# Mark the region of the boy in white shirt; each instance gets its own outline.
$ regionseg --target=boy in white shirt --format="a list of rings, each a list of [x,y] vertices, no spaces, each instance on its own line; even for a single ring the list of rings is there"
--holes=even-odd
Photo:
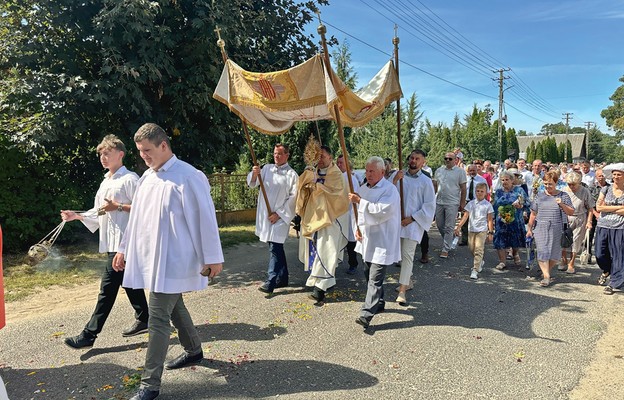
[[[487,192],[487,184],[483,183],[478,183],[475,190],[476,194],[476,199],[471,200],[465,207],[463,215],[458,225],[455,229],[455,236],[461,235],[461,228],[469,219],[468,230],[468,244],[471,252],[474,257],[473,268],[470,277],[472,279],[478,279],[478,273],[481,272],[483,264],[484,247],[486,239],[491,242],[493,240],[494,222],[493,216],[494,212],[492,205],[485,199]]]

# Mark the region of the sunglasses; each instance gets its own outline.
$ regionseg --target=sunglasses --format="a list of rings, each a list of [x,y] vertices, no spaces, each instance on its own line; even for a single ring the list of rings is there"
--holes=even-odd
[[[445,157],[444,160],[447,161],[453,160],[453,158],[449,157]]]

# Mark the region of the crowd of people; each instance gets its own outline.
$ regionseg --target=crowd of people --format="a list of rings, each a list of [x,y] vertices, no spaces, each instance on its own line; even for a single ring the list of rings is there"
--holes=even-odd
[[[500,164],[478,159],[466,163],[460,148],[447,152],[442,166],[434,171],[426,170],[426,153],[418,149],[411,152],[404,170],[395,170],[389,158],[370,157],[366,163],[365,176],[361,181],[354,173],[348,178],[343,155],[334,164],[331,149],[323,147],[320,162],[293,179],[276,179],[271,171],[288,170],[288,146],[277,144],[274,151],[275,163],[253,168],[247,179],[253,188],[257,176],[262,173],[268,193],[282,193],[281,199],[270,206],[280,211],[287,204],[291,210],[267,213],[264,199],[259,195],[256,232],[262,241],[275,218],[287,225],[295,214],[301,216],[300,260],[311,274],[305,284],[313,289],[311,296],[319,305],[323,303],[326,292],[336,284],[335,273],[346,247],[350,275],[357,269],[356,251],[362,257],[367,288],[366,299],[356,323],[368,327],[374,315],[385,309],[383,282],[388,266],[395,264],[401,267],[396,302],[404,306],[408,305],[407,292],[413,287],[412,272],[416,250],[420,244],[422,264],[429,262],[428,232],[434,222],[444,242],[438,256],[444,260],[459,245],[468,245],[474,257],[470,265],[470,279],[477,279],[485,266],[484,253],[486,243],[491,242],[499,260],[493,268],[498,271],[508,268],[508,263],[531,270],[530,263],[523,263],[522,254],[536,259],[536,267],[529,276],[539,276],[539,286],[548,287],[554,280],[551,273],[554,266],[568,274],[576,273],[580,258],[583,264],[591,263],[594,256],[602,271],[598,284],[605,285],[604,294],[612,294],[624,285],[624,233],[623,163],[606,165],[584,160],[570,164],[556,164],[534,160],[529,166],[525,159],[505,160]],[[271,249],[275,244],[268,241],[271,252],[267,280],[259,289],[268,294],[280,286],[274,279],[275,257]],[[345,199],[354,206],[345,208]],[[337,178],[338,171],[342,171],[342,179]],[[349,191],[349,179],[353,188]]]
[[[257,205],[255,234],[269,247],[267,278],[258,289],[268,295],[290,284],[284,245],[293,220],[300,219],[299,258],[309,275],[305,283],[317,305],[324,305],[326,293],[336,285],[336,270],[344,256],[350,275],[359,269],[358,252],[364,264],[363,272],[367,285],[365,300],[355,322],[367,329],[375,315],[385,310],[384,282],[389,266],[401,266],[395,301],[402,306],[409,305],[407,293],[413,286],[412,273],[417,246],[421,246],[421,263],[429,263],[429,230],[435,222],[444,241],[438,257],[448,258],[458,245],[468,245],[475,259],[470,263],[470,279],[478,279],[484,265],[485,242],[492,242],[500,260],[494,270],[506,269],[508,259],[521,266],[520,248],[535,242],[542,287],[551,285],[554,265],[570,274],[576,273],[575,257],[582,251],[589,263],[594,255],[602,272],[598,284],[605,285],[604,294],[612,294],[624,285],[624,163],[603,166],[584,161],[571,165],[555,165],[534,160],[529,171],[525,161],[494,163],[478,160],[465,164],[459,148],[445,154],[443,165],[434,171],[427,167],[426,152],[416,149],[408,155],[405,169],[393,170],[391,161],[375,156],[368,157],[362,182],[353,172],[348,176],[346,158],[339,155],[335,160],[331,149],[321,145],[315,162],[298,175],[288,163],[290,150],[286,144],[276,144],[273,153],[274,163],[253,167],[247,177],[248,187],[261,187]],[[121,334],[125,337],[149,332],[145,363],[139,392],[130,400],[152,400],[159,396],[163,369],[178,369],[203,360],[201,341],[183,299],[183,293],[207,288],[208,280],[222,271],[223,256],[209,182],[201,171],[176,158],[164,129],[149,122],[138,129],[133,140],[148,169],[140,178],[122,165],[126,147],[115,135],[106,136],[97,149],[103,168],[107,170],[91,209],[85,212],[61,210],[63,221],[80,220],[91,232],[100,231],[100,252],[109,254],[95,310],[82,332],[64,342],[75,350],[93,346],[114,304],[119,288],[123,287],[135,311],[135,322]],[[185,352],[165,363],[172,323]],[[562,248],[562,236],[571,237]]]

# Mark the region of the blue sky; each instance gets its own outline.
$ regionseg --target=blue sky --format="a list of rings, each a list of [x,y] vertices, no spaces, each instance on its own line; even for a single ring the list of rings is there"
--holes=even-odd
[[[394,22],[398,25],[400,59],[405,62],[400,65],[400,78],[405,98],[415,92],[425,117],[434,122],[451,123],[456,112],[462,117],[471,111],[473,104],[483,107],[489,103],[498,117],[498,83],[491,79],[499,77],[491,69],[512,68],[504,75],[512,78],[505,80],[505,112],[508,118],[507,126],[537,134],[544,124],[563,122],[563,113],[573,113],[570,126],[584,126],[587,121],[593,122],[604,132],[610,132],[600,114],[601,110],[612,104],[609,98],[621,83],[617,80],[624,74],[622,43],[624,36],[624,1],[620,0],[473,0],[330,0],[330,6],[321,8],[321,17],[327,26],[328,34],[349,42],[353,65],[358,75],[358,87],[366,84],[389,58],[393,48]],[[316,34],[317,21],[308,27]]]

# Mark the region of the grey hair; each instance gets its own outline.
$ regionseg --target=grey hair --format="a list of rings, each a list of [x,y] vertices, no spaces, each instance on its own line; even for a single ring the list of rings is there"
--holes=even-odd
[[[385,164],[384,160],[380,157],[376,156],[372,156],[368,158],[366,162],[366,166],[368,166],[370,164],[375,164],[379,170],[385,170]]]
[[[170,141],[166,133],[163,128],[158,125],[154,123],[146,123],[139,128],[136,132],[134,136],[134,141],[137,143],[142,141],[147,140],[155,146],[158,146],[164,141],[170,149],[171,147]]]
[[[500,179],[504,176],[508,177],[512,182],[515,178],[515,175],[512,173],[506,170],[499,173],[499,179]]]
[[[567,173],[565,179],[566,183],[578,184],[581,183],[582,179],[582,178],[581,174],[575,171],[576,172],[571,172]]]

